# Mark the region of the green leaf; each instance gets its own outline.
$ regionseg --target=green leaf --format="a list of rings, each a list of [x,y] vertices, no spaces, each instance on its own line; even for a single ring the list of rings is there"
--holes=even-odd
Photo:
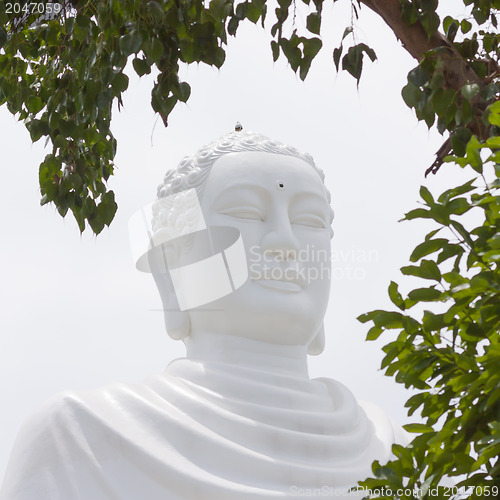
[[[450,122],[454,119],[456,111],[456,97],[457,93],[451,89],[445,89],[439,88],[435,90],[432,96],[432,101],[435,111],[441,118],[447,122]]]
[[[140,77],[144,75],[145,74],[150,74],[151,70],[149,64],[143,59],[135,57],[132,62],[134,69],[136,72]]]
[[[131,35],[130,34],[126,34],[119,38],[119,45],[121,52],[127,56],[132,53],[132,48],[133,40]]]
[[[97,235],[101,233],[104,227],[104,222],[102,218],[99,214],[94,214],[96,215],[87,216],[87,218],[88,222],[92,229],[95,234]]]
[[[34,114],[35,115],[45,107],[45,104],[40,97],[38,97],[33,95],[28,98],[27,103],[27,107],[30,113]]]
[[[248,4],[248,8],[246,16],[251,22],[255,24],[259,19],[261,15],[261,10],[259,10],[253,3],[249,3],[251,4]]]
[[[75,205],[74,204],[71,208],[71,209],[77,222],[79,229],[82,234],[85,229],[85,217],[84,217],[82,208]]]
[[[443,21],[443,28],[447,38],[452,42],[454,40],[459,27],[459,25],[458,21],[450,16],[446,16],[444,20]]]
[[[408,212],[402,220],[412,220],[418,218],[432,218],[432,215],[430,210],[424,209],[422,208],[418,208]]]
[[[372,341],[377,339],[384,330],[382,327],[377,326],[373,326],[368,332],[366,338],[367,341]]]
[[[496,101],[496,102],[492,104],[489,108],[490,112],[493,113],[500,113],[500,101]]]
[[[115,201],[114,191],[109,191],[101,196],[101,201],[97,207],[97,211],[105,225],[109,226],[114,218],[118,206]]]
[[[440,24],[440,19],[438,15],[434,11],[430,11],[420,18],[421,23],[427,33],[429,37],[434,35],[438,29]]]
[[[434,432],[433,428],[427,425],[418,423],[413,423],[411,424],[407,424],[402,427],[408,432],[413,433],[425,433]]]
[[[164,48],[162,42],[155,37],[153,37],[151,41],[151,46],[149,51],[147,55],[148,55],[154,63],[158,62],[163,55],[164,51]]]
[[[377,58],[376,54],[374,50],[363,43],[357,45],[363,50],[363,52],[369,57],[372,62],[374,62]]]
[[[462,19],[464,20],[461,20],[460,25],[462,33],[465,34],[469,32],[472,28],[472,24],[468,21],[466,19]]]
[[[376,58],[376,55],[374,51],[364,43],[360,43],[349,48],[346,54],[342,59],[342,68],[347,71],[359,82],[362,70],[363,64],[363,57],[365,52],[373,62]],[[335,58],[335,52],[334,54],[334,60]]]
[[[479,93],[480,89],[479,85],[475,83],[471,84],[467,84],[463,86],[461,92],[464,97],[469,100],[473,98]]]
[[[112,87],[116,94],[124,92],[128,87],[129,79],[127,75],[121,72],[116,74],[112,82]]]
[[[132,39],[131,45],[131,49],[132,53],[138,53],[142,45],[143,40],[142,35],[140,31],[136,29],[134,29],[130,34],[130,35]]]
[[[427,83],[429,79],[429,75],[427,71],[421,66],[417,66],[417,67],[410,71],[408,75],[408,81],[414,84],[415,86],[419,87]]]
[[[357,317],[357,320],[361,322],[361,323],[365,323],[373,319],[375,316],[377,312],[378,311],[371,311],[373,312],[363,314]]]
[[[446,203],[445,205],[447,209],[450,214],[461,215],[465,213],[474,207],[464,198],[455,198]]]
[[[49,125],[48,125],[47,121],[43,120],[34,119],[29,123],[27,125],[31,138],[32,142],[36,142],[44,135],[48,135],[50,131]]]
[[[489,123],[498,127],[500,127],[500,106],[497,105],[500,103],[500,101],[497,101],[488,108],[489,113],[488,118]]]
[[[173,96],[166,98],[162,97],[161,93],[158,92],[158,88],[154,88],[152,92],[152,106],[155,111],[159,113],[163,121],[166,125],[169,114],[172,110],[177,102],[177,98]]]
[[[479,7],[475,7],[472,11],[473,16],[477,23],[480,25],[484,23],[488,20],[489,16],[489,9],[487,10],[484,9]]]
[[[398,285],[393,281],[391,281],[391,282],[388,289],[389,296],[394,305],[395,305],[401,310],[405,310],[405,305],[403,297],[401,295],[398,290]]]
[[[159,2],[152,0],[147,3],[147,7],[150,14],[157,22],[160,22],[163,17],[165,13],[164,9],[163,8],[160,4]]]
[[[453,150],[456,156],[465,156],[466,152],[466,147],[469,141],[472,136],[472,132],[468,129],[464,127],[457,127],[453,133],[451,139]]]
[[[441,298],[441,292],[433,287],[428,288],[421,288],[413,290],[408,294],[409,299],[413,301],[420,302],[433,302]]]
[[[61,172],[61,160],[53,155],[52,154],[46,156],[44,161],[40,164],[39,171],[39,183],[42,195],[43,195],[41,203],[44,204],[45,200],[52,201],[56,198],[58,191],[58,185]]]
[[[418,245],[411,254],[410,259],[412,262],[416,262],[425,256],[433,253],[442,248],[448,244],[448,240],[443,238],[438,238],[436,239],[430,239]]]
[[[314,38],[308,39],[302,38],[304,56],[300,64],[300,71],[299,75],[302,80],[305,80],[306,77],[311,65],[312,61],[320,50],[322,46],[322,41],[318,38]]]
[[[248,9],[249,5],[247,1],[241,3],[239,3],[236,8],[236,16],[240,19],[245,19],[247,16]]]
[[[430,206],[434,205],[435,204],[434,199],[432,195],[429,190],[425,186],[421,186],[419,193],[423,200]]]
[[[321,16],[318,12],[314,12],[308,15],[306,24],[307,28],[310,32],[318,35],[320,34],[321,20]]]
[[[375,310],[368,314],[359,316],[358,319],[360,322],[364,323],[370,320],[374,322],[375,326],[379,326],[388,329],[401,328],[404,316],[400,313],[396,312],[379,310]]]
[[[273,57],[273,61],[275,62],[278,60],[279,56],[279,46],[277,42],[273,40],[272,42],[271,40],[271,45]]]
[[[486,144],[489,148],[494,149],[500,149],[500,136],[495,136],[497,137],[489,137],[491,138],[487,139]]]
[[[355,47],[350,47],[347,52],[342,59],[342,69],[348,71],[358,82],[361,75],[363,62],[362,59],[362,53]]]
[[[7,40],[7,33],[3,27],[1,25],[0,28],[0,48],[4,46]]]
[[[441,273],[437,265],[434,261],[426,260],[422,260],[419,266],[406,266],[401,268],[401,272],[405,275],[411,275],[425,279],[428,279],[437,281],[441,281]]]
[[[343,51],[343,47],[341,44],[338,48],[334,49],[333,54],[333,58],[335,66],[337,71],[339,71],[339,69],[340,59]]]
[[[446,34],[447,31],[452,23],[456,22],[456,21],[453,17],[449,16],[446,16],[443,20],[443,29]]]
[[[474,185],[473,185],[477,178],[474,178],[455,188],[448,189],[439,196],[438,201],[440,203],[445,203],[457,196],[464,194],[476,189]]]
[[[240,19],[239,19],[236,17],[232,17],[229,22],[228,25],[227,30],[228,34],[232,36],[236,35],[237,29],[239,25]]]
[[[421,90],[416,85],[411,82],[407,82],[409,83],[403,88],[401,93],[404,101],[409,108],[416,107],[420,100],[421,94]]]
[[[480,154],[481,144],[475,136],[472,136],[466,147],[466,153],[468,162],[471,167],[478,172],[482,174],[483,164]]]
[[[179,85],[180,94],[179,97],[179,101],[183,102],[187,102],[190,96],[191,92],[191,88],[189,84],[185,82],[181,82]]]

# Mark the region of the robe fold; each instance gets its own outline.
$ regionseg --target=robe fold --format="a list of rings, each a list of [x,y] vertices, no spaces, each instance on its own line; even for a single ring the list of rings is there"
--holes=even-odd
[[[330,379],[307,379],[276,371],[268,372],[232,364],[179,359],[171,363],[163,374],[151,377],[141,384],[113,384],[97,390],[63,393],[53,398],[29,418],[20,431],[6,473],[0,500],[251,500],[292,498],[321,490],[321,497],[354,498],[346,490],[370,474],[372,460],[386,461],[390,459],[392,443],[405,441],[403,435],[379,409],[369,405],[360,405],[345,385]]]

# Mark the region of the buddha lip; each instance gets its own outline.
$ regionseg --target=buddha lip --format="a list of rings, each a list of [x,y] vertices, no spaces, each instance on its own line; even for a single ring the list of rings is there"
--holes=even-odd
[[[294,281],[286,280],[274,279],[262,279],[256,280],[258,283],[265,287],[280,290],[291,292],[298,292],[302,290],[302,286],[298,283]]]

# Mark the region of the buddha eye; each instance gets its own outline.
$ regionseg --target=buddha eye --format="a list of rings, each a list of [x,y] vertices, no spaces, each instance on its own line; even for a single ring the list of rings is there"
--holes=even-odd
[[[326,223],[322,217],[311,214],[306,214],[302,215],[298,215],[294,217],[290,222],[295,225],[322,229],[327,227]]]
[[[264,217],[260,210],[252,207],[236,207],[220,211],[221,214],[240,219],[260,221],[264,221]]]

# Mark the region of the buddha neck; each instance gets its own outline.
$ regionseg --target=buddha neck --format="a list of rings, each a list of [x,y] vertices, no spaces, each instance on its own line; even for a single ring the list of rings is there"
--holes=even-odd
[[[307,347],[298,345],[278,345],[237,336],[208,332],[192,332],[185,341],[187,352],[187,358],[198,361],[230,364],[273,373],[285,373],[295,377],[309,379],[307,360]]]

